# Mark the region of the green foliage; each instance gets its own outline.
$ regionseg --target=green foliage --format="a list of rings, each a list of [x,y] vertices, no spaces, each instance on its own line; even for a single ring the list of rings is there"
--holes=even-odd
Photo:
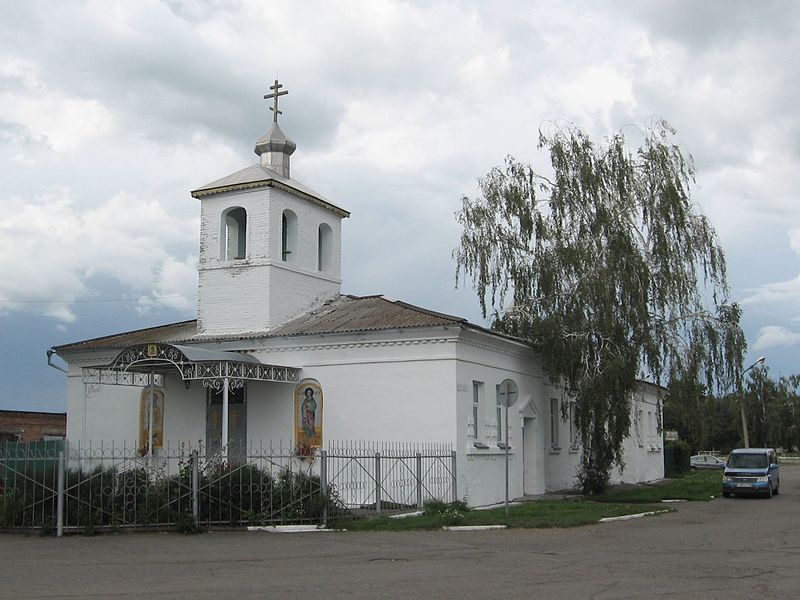
[[[442,500],[438,499],[430,499],[424,503],[423,507],[426,514],[440,514],[444,512],[448,507],[448,503]]]
[[[734,393],[718,396],[707,393],[703,387],[682,381],[673,382],[664,403],[664,428],[678,431],[680,438],[686,440],[693,453],[703,450],[717,450],[724,453],[743,445],[740,410],[740,400],[744,399],[747,417],[750,446],[775,447],[791,451],[800,449],[800,376],[794,375],[771,379],[768,366],[759,366],[749,370],[742,393]]]
[[[342,512],[343,508],[335,493],[321,494],[319,477],[286,469],[273,473],[253,465],[223,466],[199,473],[198,518],[196,522],[192,513],[191,468],[186,465],[176,473],[168,474],[162,469],[152,472],[142,467],[119,471],[99,466],[89,471],[69,470],[65,473],[65,497],[64,524],[91,536],[101,529],[118,530],[123,527],[172,526],[185,533],[197,532],[200,526],[231,526],[320,522],[325,514],[335,515]],[[7,477],[5,493],[0,496],[0,527],[52,529],[56,519],[56,474],[54,461],[39,461],[14,465],[13,477]]]
[[[682,440],[676,440],[668,443],[665,448],[666,468],[666,477],[673,477],[680,476],[689,472],[690,468],[690,464],[691,452],[688,444]]]
[[[800,379],[798,375],[784,376],[775,380],[770,377],[768,366],[759,366],[749,371],[744,391],[744,398],[747,411],[751,446],[780,447],[790,451],[794,449],[800,450]]]
[[[424,514],[437,518],[436,522],[446,526],[453,526],[462,524],[466,517],[466,515],[470,510],[469,506],[463,501],[455,501],[448,503],[442,500],[436,499],[431,499],[424,503]]]
[[[485,316],[492,309],[495,329],[524,339],[539,350],[545,371],[576,405],[576,422],[582,450],[579,478],[585,494],[598,493],[606,487],[611,466],[622,464],[622,444],[630,429],[630,404],[641,378],[650,378],[659,383],[677,379],[702,383],[712,390],[740,382],[745,341],[739,324],[740,308],[727,302],[725,257],[709,220],[695,212],[689,193],[694,176],[693,159],[671,140],[674,130],[662,120],[643,132],[642,146],[631,152],[622,133],[615,134],[598,146],[574,126],[540,132],[539,147],[549,153],[552,172],[548,177],[509,157],[504,168],[493,168],[480,183],[481,196],[474,200],[465,197],[457,218],[463,229],[460,246],[454,253],[460,277],[472,278]]]

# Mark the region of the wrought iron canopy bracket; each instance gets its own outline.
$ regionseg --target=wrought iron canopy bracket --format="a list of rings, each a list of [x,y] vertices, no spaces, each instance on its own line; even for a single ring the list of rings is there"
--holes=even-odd
[[[122,351],[111,364],[103,367],[87,367],[82,369],[83,383],[140,386],[150,385],[149,379],[151,372],[155,378],[153,384],[162,385],[164,374],[177,371],[183,381],[202,381],[204,386],[219,389],[224,379],[228,379],[232,387],[241,387],[244,381],[258,381],[292,383],[299,381],[299,368],[262,364],[249,355],[241,355],[241,361],[236,353],[215,351],[200,348],[180,347],[167,344],[144,344],[130,347]]]

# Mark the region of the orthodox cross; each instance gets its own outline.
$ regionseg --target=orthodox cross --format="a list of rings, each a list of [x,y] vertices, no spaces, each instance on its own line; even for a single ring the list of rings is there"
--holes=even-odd
[[[264,99],[274,99],[274,106],[270,107],[270,110],[273,111],[273,123],[277,123],[278,115],[283,113],[278,108],[278,100],[279,96],[288,94],[288,90],[283,91],[279,91],[283,86],[281,83],[280,85],[277,79],[274,81],[274,85],[270,86],[270,90],[273,90],[273,92],[269,94],[264,95]]]

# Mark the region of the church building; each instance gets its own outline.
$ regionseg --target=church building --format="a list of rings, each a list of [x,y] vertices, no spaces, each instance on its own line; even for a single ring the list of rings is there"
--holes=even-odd
[[[278,126],[278,99],[287,93],[277,79],[266,97],[273,101],[273,125],[254,145],[259,162],[192,190],[201,214],[197,319],[70,343],[50,349],[68,363],[67,441],[72,445],[130,442],[142,454],[156,455],[170,444],[200,443],[210,452],[225,452],[229,459],[243,458],[251,445],[280,439],[306,454],[333,442],[445,443],[455,451],[459,496],[478,506],[503,500],[506,454],[508,450],[511,497],[573,487],[580,449],[568,399],[550,383],[535,352],[526,343],[461,319],[380,295],[354,296],[341,293],[341,221],[351,216],[347,210],[291,177],[290,160],[297,147]],[[611,474],[614,481],[643,482],[664,476],[657,387],[644,383],[631,404],[633,429],[625,445],[625,471]]]

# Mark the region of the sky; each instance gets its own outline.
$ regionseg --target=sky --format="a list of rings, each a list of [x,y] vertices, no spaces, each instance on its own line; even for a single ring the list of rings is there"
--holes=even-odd
[[[597,139],[663,117],[677,130],[676,140],[693,156],[698,171],[692,199],[715,227],[727,256],[732,299],[742,304],[749,364],[764,355],[772,377],[800,372],[800,169],[800,69],[800,2],[732,0],[543,1],[247,0],[26,1],[0,0],[0,381],[0,410],[65,411],[65,375],[47,365],[46,351],[51,346],[195,317],[200,205],[188,191],[257,162],[252,147],[272,122],[264,94],[277,76],[290,94],[281,98],[281,128],[299,147],[292,157],[292,176],[353,213],[343,224],[342,292],[354,294],[381,294],[484,324],[476,295],[468,283],[456,289],[453,253],[461,231],[454,217],[463,196],[476,196],[479,178],[510,155],[527,163],[543,164],[536,146],[539,127],[554,121],[573,123]]]

